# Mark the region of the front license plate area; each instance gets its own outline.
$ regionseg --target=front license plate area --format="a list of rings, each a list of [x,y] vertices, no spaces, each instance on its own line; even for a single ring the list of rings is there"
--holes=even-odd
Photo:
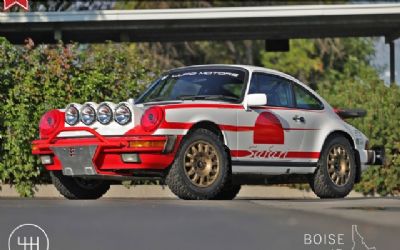
[[[96,175],[97,173],[95,166],[93,164],[93,157],[97,149],[97,145],[90,145],[86,146],[61,147],[51,147],[52,150],[57,157],[60,161],[62,165],[62,171],[64,175],[71,176],[79,176]]]

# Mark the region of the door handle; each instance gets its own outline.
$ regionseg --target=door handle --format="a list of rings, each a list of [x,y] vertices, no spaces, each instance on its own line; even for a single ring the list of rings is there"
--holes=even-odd
[[[301,122],[304,123],[305,122],[305,118],[301,116],[295,115],[293,118],[293,120],[297,122]]]

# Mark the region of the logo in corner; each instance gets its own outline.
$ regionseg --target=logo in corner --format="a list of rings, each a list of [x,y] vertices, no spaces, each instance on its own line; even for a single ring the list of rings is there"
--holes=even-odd
[[[49,239],[46,233],[40,226],[33,224],[22,224],[15,228],[11,233],[8,240],[8,250],[18,250],[22,249],[27,250],[27,249],[32,250],[49,250]]]
[[[15,5],[17,5],[21,7],[25,10],[28,11],[29,9],[29,0],[3,0],[4,2],[4,11],[8,10],[9,9]]]
[[[360,249],[369,250],[376,250],[376,247],[369,247],[366,243],[363,236],[359,233],[357,225],[352,225],[352,240],[353,244],[351,250],[356,250]]]
[[[344,247],[345,245],[345,237],[344,239],[345,234],[341,233],[304,233],[304,245],[307,245],[317,247],[327,247],[332,250],[341,250],[350,249],[350,244],[348,247]],[[375,246],[369,247],[366,242],[365,239],[360,233],[357,225],[352,225],[352,233],[351,237],[352,241],[351,250],[377,250]]]

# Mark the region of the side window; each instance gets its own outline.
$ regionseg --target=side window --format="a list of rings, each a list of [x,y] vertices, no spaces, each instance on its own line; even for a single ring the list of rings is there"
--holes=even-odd
[[[293,101],[291,89],[291,82],[283,78],[271,75],[259,73],[253,73],[249,89],[249,94],[256,93],[263,93],[267,95],[267,106],[289,107],[293,107]]]
[[[294,92],[296,103],[296,107],[302,109],[316,110],[320,110],[323,109],[323,104],[314,96],[305,89],[297,84],[293,84],[294,88]]]

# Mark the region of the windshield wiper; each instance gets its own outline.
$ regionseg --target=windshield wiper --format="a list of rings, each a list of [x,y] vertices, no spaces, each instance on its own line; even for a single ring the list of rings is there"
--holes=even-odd
[[[207,96],[203,99],[212,100],[219,100],[234,101],[238,101],[238,99],[239,98],[225,95],[209,95],[211,96]]]
[[[182,100],[215,100],[232,101],[238,101],[238,98],[233,97],[224,95],[181,95],[183,96],[178,96],[177,99]]]
[[[151,102],[164,101],[165,99],[165,97],[158,97],[151,99],[146,102]]]
[[[193,100],[206,99],[207,96],[205,95],[183,95],[179,96],[175,99],[182,100]]]

